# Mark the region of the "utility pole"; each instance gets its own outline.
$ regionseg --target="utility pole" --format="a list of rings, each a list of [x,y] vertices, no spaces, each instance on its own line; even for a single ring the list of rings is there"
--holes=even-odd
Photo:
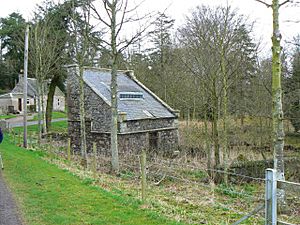
[[[28,64],[28,43],[29,29],[29,25],[26,26],[25,38],[25,42],[24,57],[24,69],[23,88],[23,112],[24,110],[23,119],[24,132],[23,143],[23,147],[26,148],[27,148],[27,82]]]

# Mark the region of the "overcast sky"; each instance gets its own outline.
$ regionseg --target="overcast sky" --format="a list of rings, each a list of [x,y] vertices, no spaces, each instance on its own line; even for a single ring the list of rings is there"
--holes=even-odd
[[[269,51],[271,45],[272,21],[272,12],[270,8],[268,8],[254,0],[145,0],[141,9],[143,11],[163,11],[166,9],[167,14],[176,20],[176,26],[180,26],[184,20],[184,16],[189,14],[189,13],[195,6],[203,4],[212,5],[226,5],[227,3],[234,8],[238,8],[240,13],[248,16],[250,21],[255,21],[255,25],[254,30],[256,39],[262,38],[263,46],[265,46],[262,51]],[[291,40],[293,36],[300,34],[300,6],[297,7],[293,5],[284,5],[280,11],[281,31],[284,40]],[[42,2],[42,0],[0,0],[0,17],[5,17],[15,11],[22,13],[25,19],[30,19],[36,4]],[[140,2],[140,0],[128,0],[131,2]],[[272,0],[264,0],[270,4]],[[298,21],[298,23],[294,22],[287,22],[290,21]],[[55,0],[59,2],[63,0]]]

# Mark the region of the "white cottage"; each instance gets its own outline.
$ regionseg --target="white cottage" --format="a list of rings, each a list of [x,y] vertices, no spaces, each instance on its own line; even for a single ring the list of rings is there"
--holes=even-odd
[[[11,92],[6,94],[0,95],[0,113],[5,113],[9,112],[10,113],[22,113],[24,109],[23,102],[23,79],[20,75],[19,80],[19,81]],[[27,87],[27,106],[30,111],[37,111],[37,84],[36,79],[32,78],[28,78]],[[56,111],[64,111],[65,109],[65,95],[57,86],[56,88],[53,103],[53,110]],[[45,106],[46,106],[47,96],[44,97]]]

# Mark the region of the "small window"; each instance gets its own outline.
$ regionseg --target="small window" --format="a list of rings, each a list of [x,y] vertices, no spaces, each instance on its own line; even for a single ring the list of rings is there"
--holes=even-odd
[[[30,103],[30,99],[27,99],[27,105],[31,104]]]
[[[59,107],[60,104],[60,99],[57,99],[57,103]]]
[[[141,92],[121,92],[119,96],[121,100],[125,100],[124,99],[126,100],[131,99],[136,100],[143,99],[143,93]]]

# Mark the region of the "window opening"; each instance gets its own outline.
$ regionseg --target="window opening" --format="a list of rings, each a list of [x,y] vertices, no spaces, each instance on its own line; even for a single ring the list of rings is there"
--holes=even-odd
[[[120,99],[134,99],[136,100],[143,99],[143,97],[144,97],[142,92],[121,92],[119,95]]]

